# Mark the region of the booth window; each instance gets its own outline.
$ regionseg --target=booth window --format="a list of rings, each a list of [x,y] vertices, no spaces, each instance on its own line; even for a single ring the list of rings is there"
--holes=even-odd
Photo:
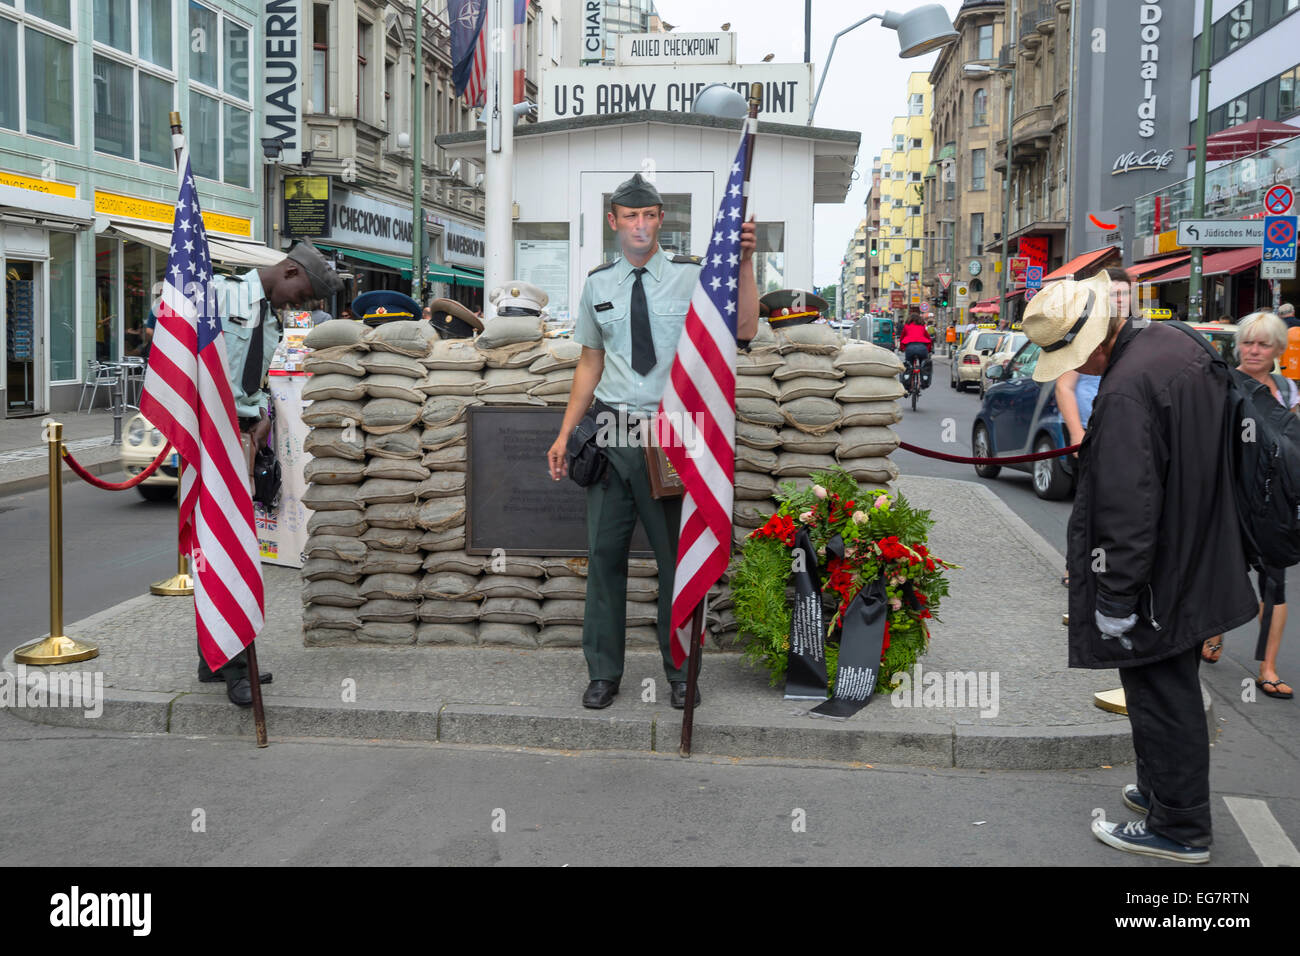
[[[195,175],[245,188],[252,188],[251,111],[249,76],[249,28],[230,17],[191,0],[191,76],[189,134],[192,167]]]
[[[760,295],[787,287],[784,257],[784,222],[757,222],[756,227],[756,248],[754,256],[756,286]]]
[[[74,142],[74,91],[75,83],[74,38],[70,32],[65,40],[36,26],[46,27],[42,20],[61,27],[69,27],[70,9],[68,1],[39,3],[28,1],[25,14],[15,14],[19,19],[0,18],[0,127],[70,144]]]
[[[518,275],[545,291],[548,296],[547,313],[553,321],[563,324],[574,318],[573,307],[568,295],[570,276],[570,226],[568,222],[518,222],[514,224],[515,256]]]

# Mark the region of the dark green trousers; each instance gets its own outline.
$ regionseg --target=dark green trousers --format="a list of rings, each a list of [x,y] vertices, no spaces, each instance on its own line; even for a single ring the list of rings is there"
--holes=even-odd
[[[630,544],[638,518],[645,529],[658,563],[658,639],[668,680],[686,680],[686,671],[673,666],[671,647],[671,613],[673,582],[682,501],[678,498],[655,500],[651,495],[644,450],[640,447],[608,446],[602,449],[610,462],[608,478],[587,488],[587,521],[589,560],[583,632],[583,646],[591,680],[621,681],[624,667],[628,558]]]

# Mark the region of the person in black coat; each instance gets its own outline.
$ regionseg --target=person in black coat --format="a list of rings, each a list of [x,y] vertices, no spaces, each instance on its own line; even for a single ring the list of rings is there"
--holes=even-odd
[[[1208,862],[1211,841],[1208,734],[1198,676],[1202,640],[1252,620],[1257,609],[1221,445],[1228,383],[1202,346],[1179,328],[1132,319],[1111,308],[1110,279],[1103,274],[1084,281],[1067,280],[1047,285],[1027,306],[1022,329],[1043,350],[1033,373],[1037,381],[1051,381],[1068,369],[1102,376],[1088,431],[1078,457],[1078,484],[1068,534],[1070,667],[1119,668],[1132,727],[1138,783],[1124,787],[1123,803],[1145,817],[1122,824],[1094,819],[1092,833],[1107,844],[1126,851],[1187,862]]]

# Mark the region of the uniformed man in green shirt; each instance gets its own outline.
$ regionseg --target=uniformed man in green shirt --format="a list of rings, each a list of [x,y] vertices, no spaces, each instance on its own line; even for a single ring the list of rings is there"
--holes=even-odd
[[[597,410],[627,423],[601,445],[610,465],[607,478],[586,488],[589,556],[583,639],[590,681],[582,702],[593,710],[609,706],[618,692],[624,664],[628,551],[637,520],[641,521],[659,564],[658,637],[674,708],[685,707],[686,673],[672,664],[670,622],[674,572],[681,511],[681,498],[652,498],[640,433],[640,420],[655,415],[667,382],[686,315],[701,270],[699,257],[665,254],[656,242],[663,223],[663,201],[655,187],[638,173],[615,189],[606,219],[619,240],[622,257],[591,270],[582,293],[573,338],[583,347],[560,432],[547,454],[551,478],[558,481],[567,473],[566,453],[568,438],[595,400]],[[752,263],[756,231],[751,221],[742,225],[737,338],[748,341],[757,331],[758,299]]]

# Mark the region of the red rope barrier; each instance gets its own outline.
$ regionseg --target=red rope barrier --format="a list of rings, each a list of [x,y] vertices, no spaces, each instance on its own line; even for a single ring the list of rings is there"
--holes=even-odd
[[[122,482],[106,482],[91,474],[79,463],[75,459],[65,447],[61,447],[61,453],[71,470],[88,483],[100,489],[113,491],[124,490],[134,487],[152,475],[163,462],[173,447],[168,443],[155,460],[140,473]]]
[[[1014,456],[985,458],[953,455],[926,449],[900,441],[899,448],[919,455],[953,463],[977,465],[1004,465],[1026,463],[1071,454],[1078,450],[1082,445],[1074,445],[1046,452]]]

